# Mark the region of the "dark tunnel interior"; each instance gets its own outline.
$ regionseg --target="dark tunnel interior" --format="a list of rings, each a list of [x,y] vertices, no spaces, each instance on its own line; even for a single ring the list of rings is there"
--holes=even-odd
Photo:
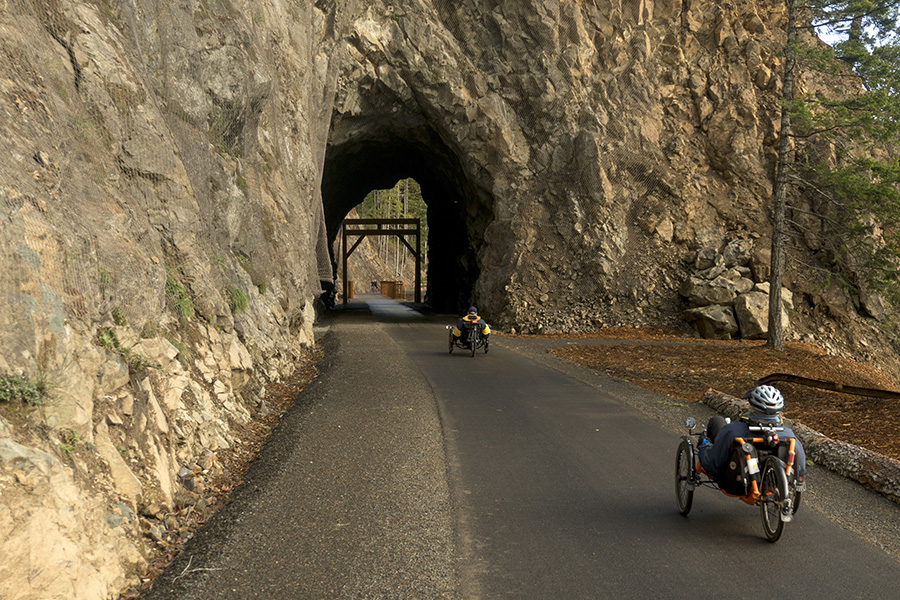
[[[392,188],[400,179],[413,178],[420,184],[427,210],[429,231],[428,284],[424,299],[432,309],[442,312],[456,312],[473,302],[472,291],[478,275],[477,253],[483,242],[483,234],[489,220],[489,204],[466,178],[458,160],[431,128],[423,127],[416,130],[353,141],[330,147],[326,154],[322,184],[324,211],[336,281],[340,279],[334,254],[341,251],[333,244],[340,236],[341,225],[348,212],[362,202],[371,190]]]

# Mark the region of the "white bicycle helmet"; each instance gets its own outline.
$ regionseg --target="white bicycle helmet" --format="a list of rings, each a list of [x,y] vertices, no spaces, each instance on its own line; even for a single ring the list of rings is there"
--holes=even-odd
[[[756,412],[763,415],[777,415],[784,409],[784,399],[780,391],[774,387],[767,385],[761,385],[747,392],[746,396],[752,409]]]

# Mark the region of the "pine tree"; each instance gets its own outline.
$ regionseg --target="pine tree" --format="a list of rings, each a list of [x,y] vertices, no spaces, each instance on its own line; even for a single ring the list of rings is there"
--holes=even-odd
[[[768,346],[781,350],[784,344],[781,323],[781,280],[783,271],[788,188],[792,186],[827,200],[821,215],[834,269],[853,285],[885,292],[889,300],[900,301],[900,287],[896,277],[900,246],[900,92],[900,7],[895,0],[813,0],[804,4],[799,0],[785,0],[788,14],[783,80],[782,117],[773,198],[772,274],[770,289]],[[840,84],[799,95],[794,84],[801,69],[819,72],[822,81],[836,81]],[[802,30],[814,29],[833,41],[830,46],[799,42]]]

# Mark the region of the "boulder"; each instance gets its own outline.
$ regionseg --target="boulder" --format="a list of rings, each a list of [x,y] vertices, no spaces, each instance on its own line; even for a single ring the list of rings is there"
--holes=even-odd
[[[143,486],[123,458],[110,438],[106,422],[102,421],[95,428],[95,443],[98,454],[105,460],[109,468],[115,489],[120,495],[129,500],[132,506],[137,506],[141,495]]]
[[[692,307],[699,307],[711,305],[721,305],[728,306],[733,305],[737,296],[742,293],[749,291],[753,288],[753,282],[743,276],[736,269],[728,269],[714,279],[707,280],[700,277],[692,276],[681,285],[680,294],[687,298]]]
[[[753,248],[753,240],[745,239],[731,241],[722,251],[722,257],[726,267],[746,266],[750,261]]]
[[[879,321],[883,321],[886,315],[884,301],[882,296],[872,292],[863,288],[859,292],[859,301],[861,310],[864,314],[873,318]]]
[[[782,301],[786,309],[790,311],[794,310],[793,293],[792,291],[782,286],[781,297]],[[761,292],[768,295],[770,291],[770,283],[766,281],[754,285],[753,290]]]
[[[769,295],[759,291],[752,291],[741,295],[736,299],[734,307],[741,333],[742,339],[764,339],[768,333],[768,313]],[[788,315],[782,303],[782,309],[781,314],[783,331],[788,331],[790,323]]]
[[[754,280],[758,282],[768,282],[771,277],[771,249],[761,244],[757,244],[752,248],[749,264]]]
[[[717,250],[713,248],[707,248],[699,251],[694,262],[694,266],[697,271],[703,271],[712,268],[717,264],[719,257]]]
[[[733,309],[729,306],[710,305],[686,310],[683,314],[685,318],[704,339],[731,339],[739,330]]]

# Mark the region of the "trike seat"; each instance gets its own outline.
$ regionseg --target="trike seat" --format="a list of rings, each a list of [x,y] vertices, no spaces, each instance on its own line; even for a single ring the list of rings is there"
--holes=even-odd
[[[743,444],[743,448],[739,441],[735,441],[732,445],[729,461],[715,479],[721,489],[727,494],[735,496],[744,496],[751,493],[752,486],[751,482],[755,480],[759,485],[759,457],[757,449],[751,444]]]

